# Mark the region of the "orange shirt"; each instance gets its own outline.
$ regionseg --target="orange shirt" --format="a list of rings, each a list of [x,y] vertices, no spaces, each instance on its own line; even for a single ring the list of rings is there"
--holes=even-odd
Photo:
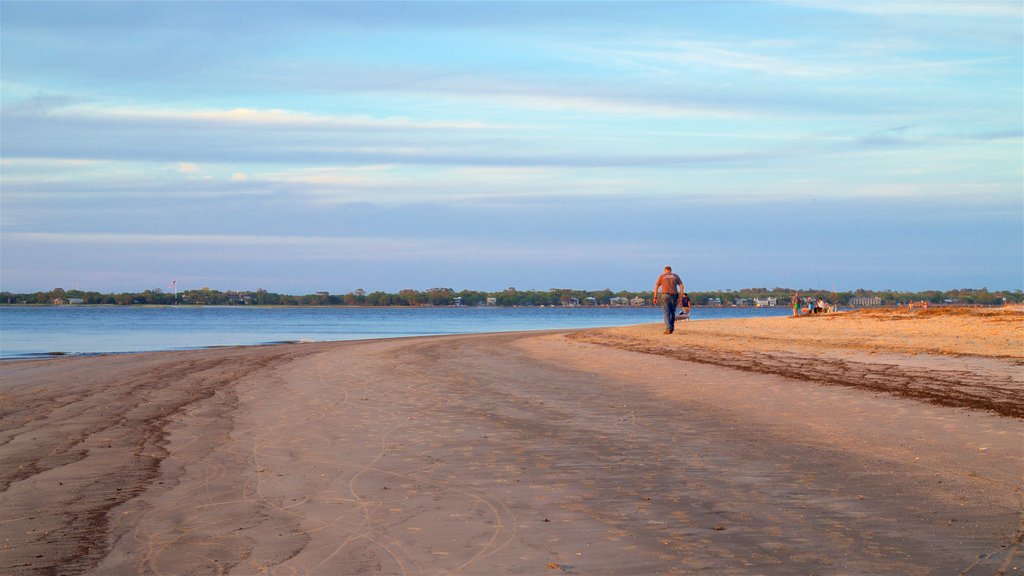
[[[676,273],[665,273],[658,277],[656,285],[661,287],[661,293],[670,294],[678,294],[677,286],[683,285],[680,278]]]

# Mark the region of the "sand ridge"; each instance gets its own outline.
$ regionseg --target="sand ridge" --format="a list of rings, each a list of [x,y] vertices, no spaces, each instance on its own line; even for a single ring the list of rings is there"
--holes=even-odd
[[[930,309],[867,309],[854,312],[815,316],[680,322],[676,334],[665,335],[658,324],[583,331],[569,335],[570,339],[627,350],[664,355],[683,360],[834,385],[848,386],[913,398],[951,407],[968,407],[1024,419],[1024,308],[934,308]]]
[[[683,343],[660,337],[660,331],[651,331],[648,325],[606,329],[598,332],[621,335],[675,346],[698,345],[704,348],[737,351],[747,350],[816,352],[838,349],[888,353],[986,357],[1024,361],[1024,307],[1011,306],[996,308],[879,308],[810,316],[758,318],[706,321],[684,321],[677,324],[682,332],[672,336],[684,335],[689,339]]]

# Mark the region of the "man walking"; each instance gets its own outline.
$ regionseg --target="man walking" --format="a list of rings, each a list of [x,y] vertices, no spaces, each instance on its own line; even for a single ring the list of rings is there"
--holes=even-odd
[[[657,302],[659,297],[659,290],[661,293],[661,303],[663,310],[665,326],[664,334],[672,334],[674,330],[675,316],[675,312],[683,290],[683,284],[679,276],[673,273],[671,266],[665,266],[664,271],[658,278],[654,287],[654,301]]]

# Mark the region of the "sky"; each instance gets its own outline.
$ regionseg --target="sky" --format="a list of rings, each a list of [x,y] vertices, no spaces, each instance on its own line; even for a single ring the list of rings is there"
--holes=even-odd
[[[764,287],[895,290],[1024,289],[1024,2],[967,1],[605,2],[65,2],[0,0],[0,291],[24,292],[60,288],[110,292],[203,288],[301,293],[445,288],[478,290],[527,289],[648,290],[667,263],[692,291]]]

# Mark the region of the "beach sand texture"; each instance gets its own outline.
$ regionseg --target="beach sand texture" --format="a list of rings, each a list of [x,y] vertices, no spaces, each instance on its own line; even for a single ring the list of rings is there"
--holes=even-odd
[[[872,312],[812,318],[685,322],[675,335],[662,335],[659,324],[587,331],[478,335],[292,345],[4,362],[0,392],[0,533],[3,574],[875,574],[1014,574],[1022,571],[1022,479],[1024,471],[1024,344],[1020,309],[955,312]]]

